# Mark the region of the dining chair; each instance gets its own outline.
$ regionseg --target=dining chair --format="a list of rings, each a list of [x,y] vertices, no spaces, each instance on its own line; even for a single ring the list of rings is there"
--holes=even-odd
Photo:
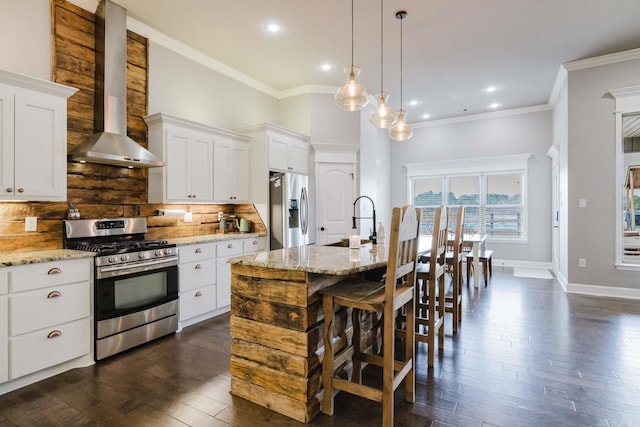
[[[437,207],[434,214],[434,224],[431,243],[431,250],[428,262],[419,263],[416,270],[415,325],[416,329],[415,336],[416,341],[425,342],[427,346],[427,360],[429,368],[434,365],[435,353],[435,337],[438,336],[438,347],[441,351],[444,347],[444,327],[445,299],[437,297],[445,295],[446,244],[447,240],[448,208],[442,207]],[[436,283],[438,287],[436,292]]]
[[[459,325],[462,319],[462,264],[466,257],[466,255],[463,250],[464,244],[464,217],[465,209],[462,205],[456,208],[456,219],[454,237],[447,245],[446,262],[446,266],[447,272],[451,274],[452,278],[451,292],[445,291],[445,312],[452,312],[453,334],[457,334]]]
[[[411,403],[415,402],[414,334],[408,332],[404,337],[405,356],[397,360],[395,353],[395,321],[397,312],[404,311],[407,331],[415,330],[414,309],[414,298],[416,275],[418,239],[421,219],[421,209],[410,206],[393,208],[388,246],[388,260],[384,282],[352,278],[321,290],[323,301],[324,323],[323,332],[324,352],[322,368],[323,391],[322,412],[329,415],[334,413],[334,390],[340,390],[382,403],[383,426],[392,427],[394,418],[394,391],[405,380],[405,400]],[[353,335],[350,345],[334,354],[334,311],[337,306],[352,308]],[[361,319],[363,311],[382,313],[382,355],[375,351],[377,345],[362,346]],[[368,363],[382,368],[382,388],[362,384],[362,369]],[[342,378],[342,368],[352,361],[352,380]]]

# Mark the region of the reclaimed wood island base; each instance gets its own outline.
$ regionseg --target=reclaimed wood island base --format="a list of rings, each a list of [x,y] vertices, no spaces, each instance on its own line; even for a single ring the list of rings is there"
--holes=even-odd
[[[304,423],[309,422],[319,411],[322,398],[322,374],[321,369],[323,353],[322,329],[323,325],[322,300],[319,290],[337,283],[355,274],[378,271],[386,267],[387,260],[384,246],[367,244],[358,249],[337,247],[311,246],[263,252],[230,260],[232,277],[231,292],[231,393]],[[344,347],[349,334],[350,320],[343,309],[335,315],[335,329],[337,337],[336,350]]]

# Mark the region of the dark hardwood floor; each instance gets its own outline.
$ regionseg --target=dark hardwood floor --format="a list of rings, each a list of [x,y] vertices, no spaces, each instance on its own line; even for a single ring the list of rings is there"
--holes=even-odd
[[[426,346],[418,344],[417,399],[415,404],[405,403],[402,386],[396,393],[396,426],[640,426],[640,302],[564,294],[556,280],[513,278],[511,268],[496,268],[487,289],[464,288],[463,321],[458,335],[452,338],[449,318],[444,351],[439,356],[433,369],[426,369]],[[0,397],[0,426],[65,426],[88,425],[123,426],[229,426],[247,427],[304,425],[229,394],[229,317],[221,316],[86,368],[73,370]],[[381,409],[379,404],[341,393],[336,398],[335,416],[319,414],[310,426],[348,426],[381,425]]]

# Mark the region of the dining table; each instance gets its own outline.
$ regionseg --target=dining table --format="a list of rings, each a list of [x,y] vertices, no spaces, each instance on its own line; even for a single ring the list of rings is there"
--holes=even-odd
[[[475,288],[479,288],[480,280],[480,276],[482,274],[482,268],[480,264],[479,255],[480,251],[484,248],[487,235],[483,233],[463,233],[463,241],[465,246],[471,244],[471,252],[473,256],[473,272],[474,270],[473,279]],[[418,254],[425,254],[431,251],[432,241],[432,235],[429,234],[425,235],[421,235],[419,239],[418,248]],[[454,236],[451,231],[449,237],[453,241]]]

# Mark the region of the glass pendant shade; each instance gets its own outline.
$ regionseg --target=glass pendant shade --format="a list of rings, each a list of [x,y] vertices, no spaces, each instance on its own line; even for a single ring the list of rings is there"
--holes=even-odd
[[[395,112],[390,106],[387,101],[388,101],[389,94],[384,92],[379,92],[376,96],[378,103],[378,107],[369,114],[368,118],[371,124],[378,128],[388,128],[395,122],[397,117]]]
[[[406,111],[400,110],[397,114],[397,121],[389,129],[388,134],[390,138],[396,141],[404,141],[411,138],[413,134],[413,130],[411,125],[407,123],[405,119]]]
[[[347,111],[357,111],[367,105],[369,94],[365,88],[357,80],[360,73],[360,68],[354,65],[352,65],[344,70],[348,76],[346,84],[340,88],[338,90],[335,95],[335,101],[338,107]]]

